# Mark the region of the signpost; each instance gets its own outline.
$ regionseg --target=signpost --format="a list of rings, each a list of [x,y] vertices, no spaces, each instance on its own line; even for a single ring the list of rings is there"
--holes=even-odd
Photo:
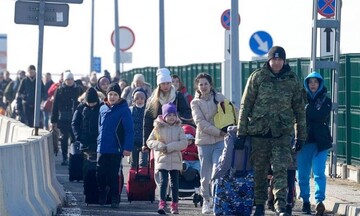
[[[43,0],[23,1],[18,0],[15,4],[15,16],[14,20],[16,24],[23,24],[38,25],[39,27],[38,59],[36,79],[35,97],[34,118],[34,123],[35,131],[34,135],[37,136],[40,123],[40,111],[41,93],[42,71],[43,48],[44,34],[44,25],[55,26],[60,26],[65,27],[68,25],[69,7],[67,4],[59,4],[47,3],[45,2],[77,3],[81,4],[84,0]]]
[[[120,26],[119,29],[119,49],[123,52],[130,49],[134,44],[135,40],[135,35],[133,31],[128,27],[124,26]],[[115,31],[113,31],[111,35],[111,42],[114,47],[115,47]]]
[[[335,0],[318,0],[318,13],[327,18],[330,18],[334,16],[335,14]]]
[[[5,34],[0,34],[0,71],[3,70],[7,69],[7,35]]]
[[[40,8],[40,4],[36,2],[17,1],[15,4],[15,24],[21,24],[38,25],[40,19],[39,14]],[[70,5],[64,4],[45,3],[44,25],[51,26],[59,26],[64,27],[68,26],[69,6]]]
[[[269,33],[268,33],[264,31],[258,31],[254,33],[250,38],[249,44],[252,51],[256,54],[261,56],[267,54],[269,50],[273,45],[273,41],[272,38]]]
[[[227,30],[230,30],[230,22],[231,18],[230,20],[231,15],[230,13],[230,9],[228,9],[224,11],[221,16],[221,23],[223,27]],[[241,21],[240,15],[238,15],[238,25],[240,25],[240,21]]]

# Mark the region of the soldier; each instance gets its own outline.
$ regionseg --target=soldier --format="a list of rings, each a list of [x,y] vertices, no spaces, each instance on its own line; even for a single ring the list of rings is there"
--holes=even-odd
[[[260,68],[254,71],[250,76],[247,82],[241,102],[241,107],[240,111],[236,145],[244,144],[246,136],[252,136],[252,144],[251,161],[254,169],[255,195],[256,210],[254,215],[264,215],[264,205],[267,199],[267,173],[270,162],[273,166],[274,186],[275,203],[276,215],[290,215],[286,210],[287,169],[291,162],[291,150],[289,144],[291,140],[291,134],[295,128],[295,134],[296,150],[299,151],[306,138],[305,123],[305,113],[303,96],[304,92],[302,87],[296,74],[292,72],[290,66],[285,63],[286,59],[286,55],[285,50],[281,47],[275,46],[268,52],[268,61]]]

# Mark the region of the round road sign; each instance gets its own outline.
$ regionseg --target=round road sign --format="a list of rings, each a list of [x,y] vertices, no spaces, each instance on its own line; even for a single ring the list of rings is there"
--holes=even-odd
[[[119,45],[119,49],[123,52],[131,48],[133,45],[135,41],[135,36],[133,31],[128,27],[124,26],[120,26],[119,29],[119,41],[120,39]],[[111,35],[111,42],[114,47],[115,47],[115,30],[114,30]]]
[[[228,30],[230,30],[230,24],[231,16],[230,9],[228,9],[224,11],[221,16],[221,23],[224,28]],[[238,23],[240,26],[240,15],[238,15]]]
[[[319,0],[318,3],[318,13],[327,18],[330,18],[334,16],[335,14],[335,0]]]

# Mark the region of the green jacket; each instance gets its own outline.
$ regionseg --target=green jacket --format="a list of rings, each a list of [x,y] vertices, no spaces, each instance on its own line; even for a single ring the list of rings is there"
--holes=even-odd
[[[291,135],[294,130],[296,138],[300,140],[306,140],[306,129],[305,106],[303,98],[303,88],[296,74],[292,72],[289,65],[285,64],[282,70],[276,75],[270,71],[268,63],[266,63],[263,67],[254,71],[249,77],[242,97],[238,125],[238,135],[244,135],[270,137],[279,137],[283,135]]]

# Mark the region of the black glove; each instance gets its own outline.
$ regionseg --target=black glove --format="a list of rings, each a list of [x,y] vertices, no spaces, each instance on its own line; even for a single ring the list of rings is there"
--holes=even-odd
[[[246,138],[246,136],[244,135],[238,135],[234,143],[234,149],[238,149],[239,150],[244,149]]]
[[[301,150],[303,145],[304,145],[304,141],[295,139],[295,142],[293,147],[293,151],[296,152],[300,151]]]

